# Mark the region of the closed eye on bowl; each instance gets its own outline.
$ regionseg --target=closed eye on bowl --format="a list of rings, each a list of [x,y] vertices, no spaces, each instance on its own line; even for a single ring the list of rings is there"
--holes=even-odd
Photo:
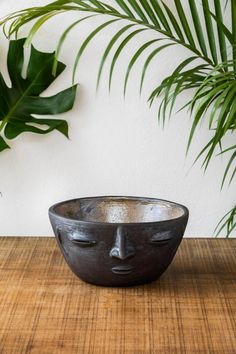
[[[97,242],[95,240],[91,240],[81,235],[75,234],[74,234],[70,236],[70,241],[75,244],[82,247],[87,247],[94,246]]]
[[[95,245],[96,243],[96,241],[86,240],[82,239],[84,240],[80,239],[82,240],[78,239],[72,239],[71,241],[75,244],[79,245],[80,246],[86,247]]]
[[[157,245],[158,246],[163,246],[167,244],[171,241],[172,238],[170,237],[169,233],[167,233],[163,235],[159,234],[154,235],[150,240],[150,243],[153,244]]]

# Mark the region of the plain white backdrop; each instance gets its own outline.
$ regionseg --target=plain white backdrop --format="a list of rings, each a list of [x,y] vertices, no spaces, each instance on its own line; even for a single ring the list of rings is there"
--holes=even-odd
[[[70,141],[57,132],[42,136],[25,133],[10,142],[11,149],[0,153],[0,235],[11,236],[19,235],[44,236],[52,235],[47,213],[49,206],[59,201],[77,197],[103,195],[124,195],[157,197],[178,202],[187,206],[190,211],[190,218],[185,237],[211,237],[218,220],[235,204],[235,183],[219,191],[225,165],[225,161],[218,157],[213,160],[205,175],[199,163],[192,167],[193,160],[211,136],[205,123],[199,128],[189,155],[185,157],[186,145],[191,124],[191,119],[187,111],[176,112],[190,97],[191,93],[183,95],[177,103],[176,109],[164,130],[157,122],[158,99],[150,109],[147,103],[147,98],[151,91],[188,53],[182,48],[168,49],[153,61],[149,68],[144,87],[143,93],[140,97],[138,88],[142,65],[142,58],[138,61],[130,79],[126,99],[123,98],[123,82],[128,60],[136,48],[146,40],[157,36],[149,30],[135,38],[124,51],[115,70],[112,90],[109,96],[107,74],[110,60],[106,66],[99,91],[96,94],[96,77],[101,56],[116,25],[109,29],[101,32],[87,49],[78,69],[77,80],[80,84],[75,105],[73,111],[57,116],[68,121],[70,130]],[[102,18],[85,22],[73,30],[63,48],[60,58],[67,66],[66,70],[43,95],[51,95],[71,85],[73,60],[82,41]],[[71,13],[52,19],[42,28],[33,41],[37,48],[44,51],[53,51],[61,33],[70,22],[82,15]],[[47,0],[0,0],[0,16],[27,7],[48,4]],[[8,43],[1,31],[0,67],[9,83],[6,67],[6,59]],[[20,32],[21,37],[26,35],[29,25]]]

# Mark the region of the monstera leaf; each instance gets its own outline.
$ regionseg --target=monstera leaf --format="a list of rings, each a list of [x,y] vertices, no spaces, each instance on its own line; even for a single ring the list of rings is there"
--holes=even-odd
[[[0,75],[0,131],[2,135],[0,135],[0,151],[10,147],[4,139],[13,139],[23,132],[29,132],[41,134],[46,134],[56,129],[68,138],[68,125],[65,120],[57,119],[50,119],[44,116],[53,115],[65,112],[71,109],[74,105],[77,84],[53,96],[47,97],[40,97],[39,95],[48,88],[53,81],[63,72],[66,66],[60,62],[57,68],[56,73],[52,74],[52,70],[54,59],[54,53],[48,53],[40,52],[32,46],[29,62],[27,66],[25,78],[23,77],[24,55],[24,39],[10,41],[7,62],[8,70],[11,83],[11,87],[7,86],[1,74]],[[37,118],[32,115],[39,115],[43,117]]]

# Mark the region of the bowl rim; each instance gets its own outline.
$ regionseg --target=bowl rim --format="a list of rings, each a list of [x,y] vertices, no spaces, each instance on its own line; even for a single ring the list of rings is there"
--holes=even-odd
[[[178,221],[189,216],[189,211],[187,207],[179,203],[159,198],[150,197],[130,196],[120,196],[108,195],[106,196],[96,196],[77,198],[70,199],[59,202],[52,205],[48,210],[49,216],[53,216],[62,220],[66,222],[70,222],[78,224],[90,225],[107,226],[114,226],[121,225],[130,226],[144,225],[163,224]],[[183,214],[178,217],[165,220],[156,221],[138,222],[113,222],[115,223],[107,222],[91,221],[79,219],[75,219],[70,217],[66,217],[59,214],[55,211],[55,208],[66,203],[74,202],[79,200],[92,199],[113,199],[111,198],[118,199],[130,199],[143,200],[158,201],[170,203],[181,208],[183,210]]]

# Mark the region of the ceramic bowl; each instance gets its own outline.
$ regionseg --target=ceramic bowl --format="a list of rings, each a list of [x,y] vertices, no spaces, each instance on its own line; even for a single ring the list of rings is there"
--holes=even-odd
[[[94,197],[82,198],[61,202],[52,206],[49,210],[49,217],[60,249],[67,263],[73,272],[81,279],[89,283],[106,286],[126,286],[142,284],[158,279],[171,263],[184,234],[188,219],[188,210],[185,206],[172,202],[154,198],[109,196],[107,197]]]

